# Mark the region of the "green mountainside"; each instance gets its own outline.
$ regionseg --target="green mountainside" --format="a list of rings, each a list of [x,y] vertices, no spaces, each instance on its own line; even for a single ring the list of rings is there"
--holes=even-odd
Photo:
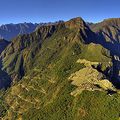
[[[119,120],[120,115],[120,111],[119,107],[120,103],[120,91],[114,85],[114,81],[113,77],[118,78],[119,68],[114,72],[119,61],[117,53],[112,51],[110,47],[106,46],[107,42],[106,38],[102,39],[103,43],[99,42],[100,38],[97,33],[92,27],[92,31],[80,17],[69,20],[69,21],[51,25],[47,25],[39,27],[36,31],[30,34],[22,35],[18,36],[14,39],[10,43],[1,54],[1,71],[6,73],[10,77],[11,83],[11,88],[9,85],[7,90],[1,90],[0,97],[1,95],[0,104],[0,113],[1,119],[6,120]],[[116,59],[114,58],[116,54]],[[117,63],[115,60],[117,59]]]

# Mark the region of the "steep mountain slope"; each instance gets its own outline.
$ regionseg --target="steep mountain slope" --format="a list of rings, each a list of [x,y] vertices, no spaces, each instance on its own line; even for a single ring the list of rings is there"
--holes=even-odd
[[[51,25],[42,26],[33,33],[31,34],[21,35],[15,38],[9,45],[2,53],[1,55],[3,67],[2,69],[6,71],[9,75],[13,76],[12,78],[16,79],[17,78],[21,78],[27,70],[29,70],[32,65],[32,60],[35,56],[41,47],[42,42],[50,37],[55,33],[63,35],[60,33],[63,29],[64,32],[66,29],[66,37],[65,35],[63,39],[68,39],[72,40],[74,37],[78,37],[79,34],[81,34],[81,37],[85,39],[83,39],[84,41],[82,42],[90,42],[90,40],[88,38],[89,35],[92,40],[93,34],[85,24],[84,22],[82,23],[78,23],[81,22],[79,19],[77,24],[76,21],[72,20],[70,22],[62,23],[55,24]],[[71,29],[71,36],[67,36],[67,28],[68,26],[70,30]],[[75,27],[76,29],[75,28],[72,32],[72,27]],[[76,32],[76,34],[74,35],[72,35],[72,34]],[[80,25],[82,26],[77,26]],[[80,28],[82,29],[79,29]]]
[[[32,60],[35,56],[41,47],[41,45],[44,39],[51,36],[55,31],[55,30],[59,29],[59,26],[59,25],[52,25],[48,26],[45,26],[41,27],[34,32],[35,33],[30,34],[22,35],[15,38],[2,53],[1,55],[3,67],[2,69],[4,70],[15,79],[21,79],[22,76],[24,76],[25,72],[30,69],[30,66],[32,66]],[[62,25],[61,24],[60,27],[62,27]]]
[[[97,34],[99,35],[99,41],[101,44],[105,44],[105,42],[111,43],[110,45],[109,43],[109,47],[112,47],[112,45],[111,45],[112,43],[114,47],[114,43],[115,44],[116,50],[116,52],[119,51],[119,46],[116,44],[119,44],[120,40],[120,18],[112,18],[110,19],[106,19],[102,22],[94,24],[89,24],[90,28]]]
[[[3,38],[7,40],[10,40],[20,34],[24,34],[33,32],[39,24],[25,23],[20,23],[18,24],[9,24],[1,25],[0,28],[0,38]]]
[[[112,66],[112,58],[110,55],[108,50],[103,47],[99,44],[91,43],[97,41],[96,36],[89,28],[81,18],[76,18],[69,21],[51,25],[43,26],[39,27],[34,33],[26,35],[19,36],[15,38],[1,54],[2,64],[2,70],[3,70],[14,79],[14,81],[21,79],[20,81],[15,83],[9,88],[7,92],[3,97],[7,111],[6,110],[6,114],[2,115],[4,120],[10,119],[37,120],[37,119],[44,120],[89,120],[102,120],[100,119],[109,120],[118,120],[120,111],[119,110],[120,100],[120,96],[117,92],[116,88],[109,82],[110,75],[110,69]],[[113,93],[117,94],[109,95]],[[112,102],[112,106],[110,105]]]
[[[99,23],[93,24],[89,24],[90,28],[95,32],[103,32],[103,35],[105,35],[105,38],[108,40],[106,41],[111,41],[111,39],[109,38],[111,38],[116,41],[119,41],[119,37],[120,39],[118,32],[119,34],[120,24],[120,18],[109,18],[111,19],[106,19],[103,21]]]
[[[111,54],[113,57],[113,74],[112,81],[115,81],[113,82],[119,89],[120,87],[120,82],[119,84],[120,78],[120,73],[119,75],[120,71],[120,18],[110,18],[112,19],[107,19],[102,22],[95,24],[93,24],[89,25],[92,30],[97,34],[97,39],[98,37],[97,43],[101,44],[101,45],[110,50]]]

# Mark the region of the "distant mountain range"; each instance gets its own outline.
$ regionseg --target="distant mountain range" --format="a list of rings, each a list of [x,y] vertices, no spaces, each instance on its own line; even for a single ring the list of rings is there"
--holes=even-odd
[[[7,40],[10,40],[20,34],[25,34],[33,32],[39,24],[27,23],[20,23],[18,24],[11,24],[1,25],[0,28],[0,38],[2,38],[3,40],[3,38]]]
[[[11,40],[18,35],[27,34],[31,33],[32,32],[36,29],[37,29],[37,27],[45,25],[55,24],[56,23],[61,22],[63,21],[59,21],[57,22],[51,23],[53,22],[45,23],[34,23],[36,24],[30,23],[25,23],[27,22],[24,23],[12,24],[13,23],[9,24],[1,25],[0,28],[0,39],[5,39],[9,41]]]

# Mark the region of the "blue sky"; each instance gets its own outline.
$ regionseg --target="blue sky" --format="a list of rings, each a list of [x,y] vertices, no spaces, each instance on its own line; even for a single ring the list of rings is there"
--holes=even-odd
[[[101,21],[106,18],[120,17],[120,0],[0,0],[0,24],[12,23],[27,22],[45,22],[61,20],[68,20],[71,18],[77,17],[80,16],[86,21],[93,22],[97,22]]]

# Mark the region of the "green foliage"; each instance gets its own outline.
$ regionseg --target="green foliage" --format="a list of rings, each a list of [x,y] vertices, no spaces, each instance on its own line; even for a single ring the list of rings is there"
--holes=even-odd
[[[0,90],[0,117],[4,117],[6,114],[8,108],[6,103],[5,102],[4,97],[5,91],[4,90]]]
[[[22,39],[22,43],[25,49],[21,48],[23,50],[18,51],[17,55],[11,54],[10,60],[6,58],[3,62],[6,66],[10,66],[11,63],[15,64],[14,69],[12,67],[8,67],[9,69],[19,73],[21,70],[21,63],[22,65],[22,69],[24,66],[24,70],[26,70],[25,76],[22,80],[11,87],[5,97],[9,107],[8,111],[17,119],[21,115],[24,120],[83,120],[94,120],[98,115],[98,120],[103,118],[102,113],[105,112],[109,116],[104,119],[112,118],[108,111],[110,106],[105,101],[104,105],[103,103],[106,99],[110,105],[111,98],[116,98],[113,96],[110,98],[106,93],[98,92],[91,92],[85,91],[79,96],[74,97],[70,94],[75,90],[76,87],[72,85],[70,80],[67,79],[71,74],[85,67],[83,64],[76,63],[78,59],[86,59],[90,61],[101,62],[106,61],[106,63],[111,59],[106,56],[104,56],[101,52],[103,48],[102,46],[93,44],[83,44],[81,36],[79,36],[79,29],[71,29],[67,28],[63,25],[53,29],[49,26],[45,27],[30,35],[30,39],[27,39],[25,35]],[[120,111],[116,112],[116,102],[113,106],[114,112],[117,116],[113,118],[118,117],[119,112]],[[95,106],[103,112],[95,112]],[[29,43],[25,42],[25,46],[23,38]],[[21,59],[24,59],[24,63],[21,62]],[[41,31],[45,31],[42,35]]]
[[[74,119],[79,120],[97,120],[95,119],[100,120],[118,120],[119,118],[120,109],[119,111],[120,100],[120,95],[116,94],[115,94],[111,96],[112,95],[108,95],[104,92],[96,91],[93,92],[85,91],[78,97],[78,104],[76,106],[77,109],[75,109],[79,112],[76,113],[76,118]],[[83,112],[84,110],[84,114],[83,116]]]

